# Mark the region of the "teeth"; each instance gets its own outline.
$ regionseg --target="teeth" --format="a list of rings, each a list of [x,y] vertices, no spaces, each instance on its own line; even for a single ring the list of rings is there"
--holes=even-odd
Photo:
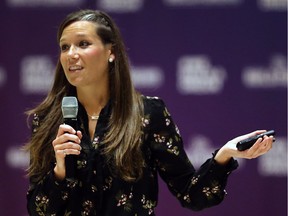
[[[80,66],[74,65],[76,66],[71,66],[70,65],[69,70],[81,70],[83,68]]]

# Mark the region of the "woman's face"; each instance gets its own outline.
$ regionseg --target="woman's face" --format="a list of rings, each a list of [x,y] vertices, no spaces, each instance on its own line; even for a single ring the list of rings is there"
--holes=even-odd
[[[111,51],[111,44],[104,45],[99,37],[96,33],[97,24],[91,22],[85,21],[77,21],[67,26],[64,30],[60,39],[60,47],[61,51],[60,60],[65,74],[70,84],[77,87],[87,87],[87,86],[103,84],[103,82],[107,84],[109,79],[108,78],[108,59],[112,56]]]

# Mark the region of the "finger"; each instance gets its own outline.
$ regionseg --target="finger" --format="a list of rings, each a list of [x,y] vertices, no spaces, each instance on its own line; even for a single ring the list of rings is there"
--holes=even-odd
[[[258,157],[266,153],[272,148],[273,139],[274,138],[265,136],[266,137],[260,138],[256,142],[251,149],[250,155],[253,159],[254,158]]]
[[[58,165],[59,161],[59,158],[64,159],[66,157],[67,153],[65,149],[61,149],[57,150],[53,150],[55,151],[55,155],[57,163]],[[64,161],[63,162],[64,164]]]
[[[68,155],[78,155],[82,152],[81,151],[74,149],[59,149],[61,150],[56,150],[55,153],[55,155],[57,163],[61,162],[59,161],[61,160],[62,162],[60,163],[64,163],[64,160],[63,162],[62,160]]]
[[[257,156],[259,153],[259,148],[263,138],[261,138],[257,139],[257,140],[252,147],[242,152],[244,153],[243,157],[248,159],[252,159],[256,157],[257,157]]]
[[[77,131],[76,135],[78,136],[80,140],[81,140],[83,136],[81,131]]]
[[[265,130],[256,130],[252,132],[247,134],[247,138],[261,134],[267,131]]]
[[[77,132],[69,125],[65,124],[61,124],[59,127],[57,135],[57,137],[60,136],[65,133],[74,134]]]
[[[263,148],[267,148],[265,149],[270,150],[272,147],[273,143],[275,140],[276,139],[272,136],[269,137],[265,136],[263,141],[264,145],[263,143]]]
[[[61,152],[65,158],[67,155],[78,155],[82,152],[80,150],[74,149],[65,149],[58,151]]]
[[[69,151],[70,149],[73,150],[81,151],[82,149],[82,148],[79,144],[72,142],[68,142],[60,144],[54,146],[54,150],[56,153],[59,149],[60,151],[65,149],[67,153],[67,149]]]
[[[75,134],[72,134],[66,133],[61,136],[61,137],[63,140],[63,142],[69,142],[67,141],[73,142],[79,144],[81,141],[79,137]]]
[[[258,130],[251,132],[247,134],[242,135],[235,138],[234,141],[236,143],[242,140],[249,138],[253,136],[255,136],[259,134],[263,133],[267,130]]]
[[[73,142],[77,144],[80,144],[81,140],[80,139],[77,135],[66,133],[58,137],[53,141],[54,145],[57,144],[63,144],[69,142]]]

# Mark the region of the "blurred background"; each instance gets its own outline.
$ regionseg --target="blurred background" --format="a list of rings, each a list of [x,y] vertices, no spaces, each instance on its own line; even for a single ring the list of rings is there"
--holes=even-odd
[[[287,0],[113,0],[1,0],[0,5],[0,99],[1,139],[0,166],[1,170],[0,187],[0,216],[27,216],[26,207],[26,195],[28,180],[25,176],[25,170],[29,162],[29,156],[20,149],[30,136],[30,130],[27,126],[24,112],[38,104],[45,96],[50,87],[59,50],[56,40],[57,27],[63,18],[70,12],[83,8],[100,9],[109,13],[119,26],[126,44],[131,64],[133,80],[136,88],[144,94],[161,97],[165,102],[184,139],[186,151],[195,167],[199,167],[213,151],[234,137],[258,129],[274,129],[277,134],[277,139],[272,150],[266,155],[254,160],[239,160],[240,168],[231,175],[227,188],[228,195],[221,205],[195,213],[181,207],[178,201],[169,192],[165,184],[160,180],[159,202],[156,213],[160,216],[189,215],[208,216],[241,215],[282,216],[287,215]]]

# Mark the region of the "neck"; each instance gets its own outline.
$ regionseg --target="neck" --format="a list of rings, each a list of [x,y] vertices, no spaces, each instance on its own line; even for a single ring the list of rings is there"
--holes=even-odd
[[[98,93],[97,90],[92,91],[88,91],[80,90],[77,89],[77,96],[79,101],[84,107],[89,117],[90,116],[98,116],[101,110],[107,103],[109,99],[108,92],[101,94]]]

